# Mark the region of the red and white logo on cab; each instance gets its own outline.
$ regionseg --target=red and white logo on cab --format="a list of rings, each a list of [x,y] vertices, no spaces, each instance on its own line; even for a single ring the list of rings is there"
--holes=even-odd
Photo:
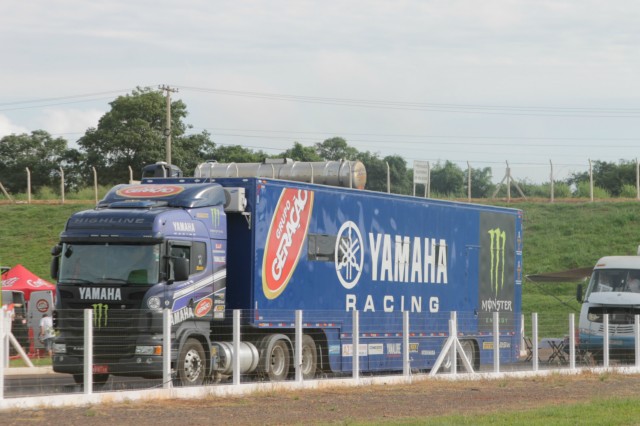
[[[206,298],[199,301],[194,310],[195,316],[198,317],[202,317],[206,315],[211,309],[213,305],[213,302],[211,298]]]
[[[275,299],[284,291],[295,269],[301,253],[307,233],[313,206],[313,192],[308,190],[285,188],[282,192],[274,213],[266,241],[262,270],[263,292],[268,299]]]
[[[49,302],[45,299],[39,299],[36,304],[36,308],[39,312],[44,313],[48,311],[49,309]]]
[[[178,194],[184,190],[184,187],[179,185],[136,185],[132,186],[128,186],[117,191],[116,194],[122,197],[133,198],[151,198],[166,197]]]

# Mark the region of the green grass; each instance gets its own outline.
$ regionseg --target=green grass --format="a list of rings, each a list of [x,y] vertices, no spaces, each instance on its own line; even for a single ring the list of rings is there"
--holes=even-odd
[[[59,235],[65,225],[66,221],[73,212],[93,207],[94,203],[88,202],[79,204],[18,204],[0,205],[0,265],[13,267],[17,264],[21,264],[45,280],[49,279],[50,250],[59,240]]]
[[[35,367],[39,367],[50,366],[52,365],[51,358],[45,356],[41,358],[31,358],[30,360]],[[28,365],[20,358],[10,360],[9,367],[25,367]]]
[[[578,425],[587,423],[597,425],[637,425],[640,414],[640,398],[618,398],[612,397],[575,404],[549,405],[541,408],[513,411],[494,411],[484,414],[452,415],[424,418],[414,418],[394,421],[384,420],[384,424],[395,425],[486,425],[490,426],[507,425],[536,425],[545,426],[550,424],[557,425]],[[350,424],[372,424],[368,422],[360,423],[355,422]]]
[[[524,275],[547,272],[594,265],[597,259],[606,255],[624,255],[635,254],[640,243],[640,203],[631,201],[610,202],[552,203],[512,203],[508,206],[524,210]],[[93,201],[79,204],[0,204],[0,264],[10,266],[20,263],[45,279],[49,279],[50,249],[58,241],[58,237],[68,218],[73,212],[93,207]],[[568,330],[568,313],[579,311],[579,305],[575,299],[576,283],[559,284],[555,283],[535,284],[525,280],[523,284],[523,310],[527,333],[531,331],[530,324],[531,312],[537,312],[539,319],[539,336],[564,336]]]

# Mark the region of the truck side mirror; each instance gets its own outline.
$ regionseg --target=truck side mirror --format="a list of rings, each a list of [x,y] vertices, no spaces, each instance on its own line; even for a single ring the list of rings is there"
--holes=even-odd
[[[583,301],[583,289],[582,284],[578,284],[577,286],[576,293],[576,300],[580,303],[584,302]]]
[[[56,280],[58,279],[59,269],[59,257],[55,257],[51,259],[50,270],[50,277]]]
[[[51,254],[53,257],[50,266],[50,274],[53,279],[58,279],[59,271],[59,257],[62,251],[62,246],[60,244],[54,245],[51,250]]]

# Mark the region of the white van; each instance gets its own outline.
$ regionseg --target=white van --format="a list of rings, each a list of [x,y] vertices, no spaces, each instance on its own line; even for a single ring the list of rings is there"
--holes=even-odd
[[[610,256],[601,258],[595,266],[583,300],[581,286],[578,287],[578,301],[582,302],[577,340],[578,349],[591,352],[596,360],[602,360],[603,348],[604,314],[609,314],[609,340],[610,356],[615,357],[634,357],[634,318],[636,314],[640,314],[640,255],[638,256]]]

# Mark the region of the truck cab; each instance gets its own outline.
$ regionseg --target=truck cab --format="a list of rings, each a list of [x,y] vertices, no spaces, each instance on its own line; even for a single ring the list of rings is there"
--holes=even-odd
[[[53,371],[71,373],[78,383],[82,383],[83,343],[83,310],[93,310],[94,349],[94,382],[104,382],[112,374],[135,375],[152,378],[162,377],[162,310],[171,308],[172,331],[175,335],[172,353],[174,368],[181,382],[198,384],[208,368],[208,355],[210,322],[224,318],[226,263],[226,246],[225,191],[220,185],[167,179],[158,182],[148,179],[137,185],[121,185],[114,187],[94,209],[76,213],[69,219],[58,244],[53,250],[52,274],[58,281],[54,322],[60,333],[54,344]],[[178,368],[175,364],[188,359],[188,368]]]

